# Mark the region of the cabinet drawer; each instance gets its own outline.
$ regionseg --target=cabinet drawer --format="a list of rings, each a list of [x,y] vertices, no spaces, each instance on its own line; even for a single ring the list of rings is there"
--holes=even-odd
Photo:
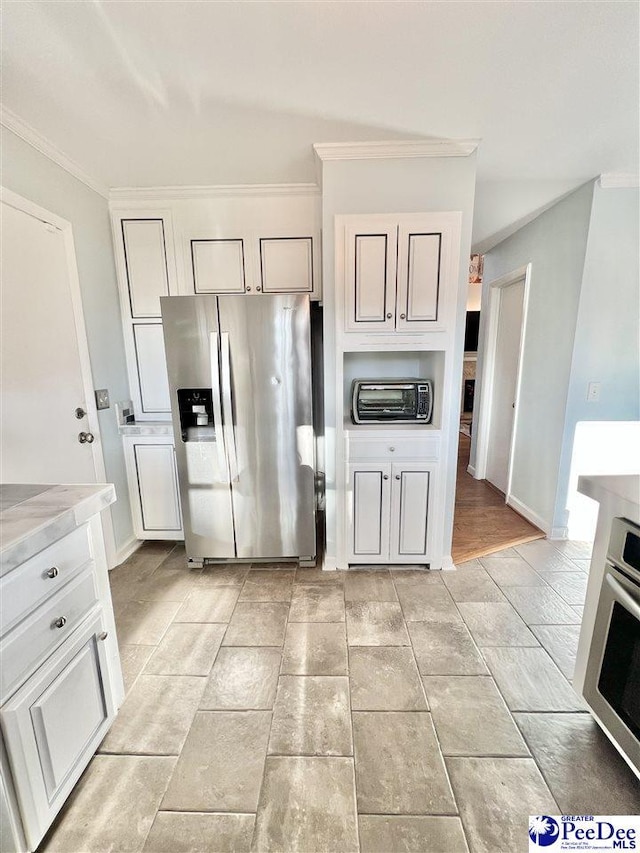
[[[438,460],[440,451],[440,436],[410,436],[397,433],[387,438],[358,436],[349,438],[348,453],[349,462],[354,462],[375,460],[380,461],[411,460]]]
[[[8,696],[12,689],[19,686],[28,675],[42,660],[51,651],[68,636],[98,601],[98,593],[96,579],[92,563],[86,569],[2,639],[0,643],[0,697],[2,701]]]
[[[70,580],[92,558],[88,524],[79,528],[42,551],[0,579],[0,619],[1,631],[3,635],[28,614],[45,599],[48,598]]]

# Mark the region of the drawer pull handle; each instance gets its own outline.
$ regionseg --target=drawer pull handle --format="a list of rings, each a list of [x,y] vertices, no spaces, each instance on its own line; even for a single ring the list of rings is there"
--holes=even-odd
[[[59,573],[59,569],[55,566],[51,568],[46,572],[46,576],[51,579],[53,579],[57,577]]]
[[[108,632],[104,631],[98,635],[98,640],[99,640],[103,641],[107,639],[108,635]]]
[[[66,617],[62,616],[57,619],[56,619],[54,623],[54,627],[58,628],[62,628],[66,625],[67,621]]]

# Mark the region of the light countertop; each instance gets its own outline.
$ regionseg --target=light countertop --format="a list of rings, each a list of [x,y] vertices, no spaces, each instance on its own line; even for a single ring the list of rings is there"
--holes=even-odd
[[[108,484],[66,485],[30,485],[6,484],[0,486],[0,575],[4,574],[87,521],[92,516],[109,506],[116,500],[114,485]]]
[[[155,436],[173,436],[173,426],[171,421],[140,421],[132,423],[126,424],[119,426],[119,431],[122,436],[137,436],[146,435]]]
[[[583,494],[601,503],[606,500],[617,499],[636,506],[636,513],[640,506],[640,475],[589,475],[579,477],[578,484],[578,491]]]

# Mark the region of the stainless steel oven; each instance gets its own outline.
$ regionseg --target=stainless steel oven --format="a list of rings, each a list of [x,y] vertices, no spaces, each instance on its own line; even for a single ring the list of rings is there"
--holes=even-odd
[[[585,676],[583,695],[588,704],[635,770],[640,776],[640,527],[626,519],[616,518],[613,523]]]

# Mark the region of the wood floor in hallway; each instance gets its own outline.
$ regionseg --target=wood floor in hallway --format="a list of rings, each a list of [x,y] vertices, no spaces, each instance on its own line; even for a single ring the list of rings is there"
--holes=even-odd
[[[483,480],[474,479],[467,471],[470,449],[470,437],[460,434],[452,555],[456,564],[501,550],[501,549],[544,537],[544,533],[527,521],[505,503],[504,496]]]

